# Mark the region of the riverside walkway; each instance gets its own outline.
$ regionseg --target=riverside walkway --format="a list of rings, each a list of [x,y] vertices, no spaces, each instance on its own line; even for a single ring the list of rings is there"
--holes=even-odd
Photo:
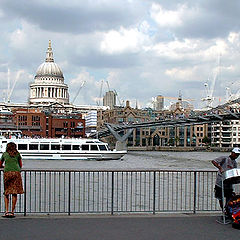
[[[212,240],[216,239],[221,240],[240,240],[240,230],[233,229],[231,225],[223,225],[216,223],[216,215],[208,214],[175,214],[137,215],[77,215],[68,216],[64,215],[40,215],[26,216],[18,215],[13,219],[0,218],[0,240],[10,240],[21,239],[28,240],[32,239],[37,240],[136,240],[190,240]]]

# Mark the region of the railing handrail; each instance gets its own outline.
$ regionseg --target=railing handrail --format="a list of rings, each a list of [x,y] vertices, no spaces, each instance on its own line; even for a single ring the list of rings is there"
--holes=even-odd
[[[184,169],[32,169],[25,168],[21,169],[21,172],[30,172],[28,171],[35,172],[193,172],[191,173],[200,172],[217,172],[217,170],[208,170],[202,169],[198,170]],[[1,168],[0,171],[3,171],[3,167],[2,169]]]
[[[216,199],[214,197],[214,188],[217,171],[200,169],[196,170],[184,169],[126,169],[28,169],[22,168],[22,175],[25,194],[19,197],[18,204],[19,208],[18,212],[26,213],[69,213],[87,213],[100,212],[104,213],[108,212],[112,214],[116,212],[151,212],[154,214],[157,212],[174,212],[179,211],[196,213],[196,211],[219,211]],[[3,169],[0,169],[0,191],[3,192]],[[1,204],[0,208],[3,212],[4,199],[0,197]]]

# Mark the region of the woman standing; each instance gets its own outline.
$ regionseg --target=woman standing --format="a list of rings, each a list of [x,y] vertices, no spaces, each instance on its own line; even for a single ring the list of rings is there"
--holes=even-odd
[[[5,213],[2,217],[15,217],[14,212],[17,200],[17,194],[22,194],[24,193],[22,183],[21,173],[20,173],[22,166],[22,159],[20,153],[17,151],[16,144],[12,142],[11,142],[7,144],[6,152],[3,153],[1,159],[0,163],[0,167],[3,167],[3,163],[5,162],[4,171],[4,187]],[[9,210],[9,194],[12,194],[12,210],[10,213]]]

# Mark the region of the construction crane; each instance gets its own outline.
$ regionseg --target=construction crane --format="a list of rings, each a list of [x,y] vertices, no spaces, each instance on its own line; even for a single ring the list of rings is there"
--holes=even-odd
[[[83,82],[81,83],[79,88],[72,102],[72,105],[74,103],[80,92],[84,85],[85,85],[86,81],[87,80],[83,80]]]
[[[188,101],[195,101],[195,99],[183,99],[180,97],[173,97],[163,96],[164,99],[171,99],[175,100]]]
[[[23,70],[19,70],[16,75],[16,77],[13,84],[12,88],[10,90],[10,70],[8,67],[8,85],[7,98],[7,102],[9,103],[14,89],[16,84],[19,79],[21,74],[25,72]]]
[[[205,82],[204,85],[205,89],[206,97],[202,98],[201,100],[204,102],[206,102],[206,107],[209,109],[213,107],[213,102],[215,99],[215,97],[213,97],[214,88],[215,86],[216,80],[219,75],[220,71],[220,59],[221,55],[219,55],[218,60],[217,67],[215,71],[213,71],[213,78],[212,83],[210,88],[208,83],[210,80],[208,77],[208,82]]]
[[[232,81],[231,85],[225,88],[226,92],[225,98],[226,102],[232,101],[233,100],[239,98],[239,90],[238,92],[234,94],[231,89],[232,89],[234,83]]]
[[[110,91],[110,87],[108,81],[106,79],[107,88],[108,86],[108,91]]]
[[[153,109],[156,109],[157,103],[159,98],[160,99],[168,99],[182,102],[183,101],[195,101],[195,99],[183,99],[182,96],[181,91],[179,91],[179,95],[178,97],[164,96],[160,95],[157,97],[153,97],[152,99]],[[174,102],[170,102],[171,106]]]
[[[100,106],[100,102],[102,98],[102,92],[103,84],[104,80],[102,78],[101,82],[100,89],[99,97],[96,102],[98,106]]]
[[[119,106],[122,107],[124,102],[123,100],[121,101],[118,95],[116,90],[114,88],[114,93],[115,93],[119,103]]]
[[[103,87],[105,81],[105,84],[106,82],[107,88],[107,89],[110,93],[110,90],[111,92],[109,82],[106,80],[104,81],[104,79],[101,80],[100,90],[99,97],[97,101],[97,105],[100,106],[100,102],[102,98]],[[123,102],[125,101],[121,101],[118,95],[116,90],[115,89],[111,90],[114,92],[116,96],[120,106],[123,106]]]

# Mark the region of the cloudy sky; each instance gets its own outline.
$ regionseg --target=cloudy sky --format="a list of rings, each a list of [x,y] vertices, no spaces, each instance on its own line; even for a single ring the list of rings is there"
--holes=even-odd
[[[204,83],[208,83],[211,89],[215,78],[214,95],[217,102],[224,102],[227,87],[235,94],[240,88],[240,0],[158,0],[30,0],[0,0],[0,101],[5,100],[12,87],[15,86],[11,94],[11,102],[27,102],[29,85],[33,80],[38,67],[45,59],[49,39],[51,38],[55,61],[63,71],[65,80],[69,87],[70,101],[73,101],[80,86],[85,83],[74,103],[81,105],[95,105],[104,92],[108,90],[107,81],[111,90],[117,90],[119,102],[130,100],[132,106],[136,106],[136,100],[139,107],[151,106],[152,97],[159,95],[170,97],[177,97],[180,90],[184,99],[196,99],[192,103],[197,107],[203,106],[201,100],[206,94]],[[8,90],[8,78],[11,84]],[[103,91],[101,95],[101,84]]]

